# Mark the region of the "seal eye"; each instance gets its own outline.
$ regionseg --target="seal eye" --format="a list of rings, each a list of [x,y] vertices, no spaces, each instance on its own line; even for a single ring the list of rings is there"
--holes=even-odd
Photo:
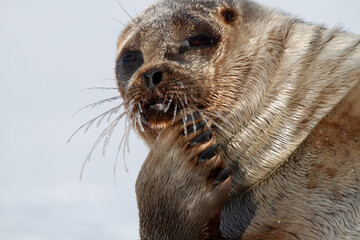
[[[186,40],[189,44],[189,47],[201,47],[212,46],[217,42],[215,37],[205,34],[200,34],[189,38]]]
[[[129,51],[131,52],[126,52],[119,57],[117,61],[115,70],[118,81],[125,82],[129,81],[129,80],[133,74],[137,71],[144,62],[143,56],[141,51]]]
[[[205,48],[213,46],[218,42],[218,39],[215,37],[208,34],[198,34],[187,39],[183,42],[179,49],[179,53],[181,54],[185,53],[188,50],[194,49]]]
[[[125,56],[122,58],[122,64],[126,64],[135,63],[137,60],[136,56],[132,54],[129,54]]]
[[[117,65],[120,65],[124,67],[128,66],[129,67],[132,65],[139,67],[144,63],[142,53],[141,51],[130,51],[132,52],[127,52],[120,56],[119,61],[118,59]]]

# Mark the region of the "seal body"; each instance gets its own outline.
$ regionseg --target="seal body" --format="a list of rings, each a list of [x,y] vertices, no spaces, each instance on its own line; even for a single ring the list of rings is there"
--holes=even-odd
[[[360,153],[359,139],[360,135],[360,106],[359,97],[360,85],[358,84],[326,117],[322,119],[300,146],[293,153],[286,162],[263,180],[246,191],[241,195],[235,197],[223,208],[222,217],[223,222],[222,229],[224,235],[231,239],[236,235],[240,239],[359,239],[360,229],[359,204],[360,180],[359,175],[360,163],[359,159]]]
[[[176,139],[164,141],[162,131],[177,126],[174,119],[182,118],[186,135],[188,118],[194,119],[190,113],[198,112],[202,118],[213,130],[221,150],[222,161],[231,171],[231,188],[225,204],[221,206],[219,230],[225,239],[360,239],[360,86],[360,37],[337,29],[328,29],[322,26],[308,23],[274,10],[268,9],[246,0],[227,0],[205,1],[185,0],[177,1],[163,0],[148,8],[125,29],[119,38],[116,67],[119,90],[125,101],[134,126],[151,150],[146,162],[157,163],[144,165],[143,169],[153,168],[162,175],[162,180],[150,171],[142,170],[138,176],[137,192],[139,196],[150,191],[149,197],[139,197],[140,229],[156,229],[155,225],[141,224],[156,216],[161,218],[165,227],[171,223],[169,211],[163,211],[161,215],[153,215],[145,203],[149,200],[170,206],[178,200],[161,201],[159,190],[154,190],[162,181],[176,187],[166,189],[166,194],[173,194],[180,180],[187,183],[187,188],[206,186],[206,181],[188,182],[189,178],[181,179],[178,175],[200,174],[190,168],[174,164],[174,155],[176,151],[176,161],[186,160],[189,153],[177,146]],[[196,191],[191,192],[181,191],[189,199],[198,199]],[[189,208],[184,205],[177,212],[181,215]],[[200,229],[199,224],[188,220],[195,229]],[[155,151],[155,149],[167,149],[167,151]]]

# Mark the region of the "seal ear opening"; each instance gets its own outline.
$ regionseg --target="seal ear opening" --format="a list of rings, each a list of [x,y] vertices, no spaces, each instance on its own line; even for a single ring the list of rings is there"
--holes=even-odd
[[[234,9],[230,8],[221,8],[219,14],[220,12],[220,15],[222,19],[225,23],[230,24],[232,23],[237,19],[238,15]]]

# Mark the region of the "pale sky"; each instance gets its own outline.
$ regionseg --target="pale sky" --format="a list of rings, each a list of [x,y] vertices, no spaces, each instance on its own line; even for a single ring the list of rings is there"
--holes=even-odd
[[[116,40],[124,25],[114,20],[111,16],[126,24],[130,19],[118,5],[116,0],[60,0],[56,1],[34,0],[0,0],[0,74],[1,80],[0,99],[0,239],[13,240],[90,240],[94,239],[119,240],[138,239],[138,220],[134,187],[138,171],[148,151],[142,142],[133,133],[130,138],[130,153],[125,158],[130,173],[125,172],[122,155],[117,167],[115,188],[113,169],[116,157],[117,146],[121,139],[124,128],[123,123],[119,126],[104,158],[100,147],[96,149],[91,160],[86,166],[83,179],[79,181],[79,174],[84,160],[102,127],[90,129],[87,134],[79,133],[68,146],[66,143],[71,133],[85,121],[110,108],[111,104],[84,111],[72,119],[72,115],[83,106],[102,99],[116,95],[117,91],[90,91],[77,93],[81,90],[90,87],[114,87],[114,64]],[[324,23],[328,26],[341,25],[347,30],[360,34],[360,0],[301,0],[258,0],[260,2],[296,15],[307,21]],[[120,0],[130,15],[134,16],[153,1],[131,1]]]

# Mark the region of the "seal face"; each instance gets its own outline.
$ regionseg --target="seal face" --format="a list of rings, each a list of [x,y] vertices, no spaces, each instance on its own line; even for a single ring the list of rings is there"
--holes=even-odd
[[[164,1],[155,7],[151,7],[131,23],[120,38],[118,45],[118,56],[116,62],[116,74],[121,94],[125,100],[134,120],[134,125],[139,131],[143,138],[150,144],[154,141],[160,130],[178,114],[185,116],[188,109],[208,109],[215,100],[213,80],[215,76],[216,64],[220,61],[225,42],[223,38],[224,30],[224,22],[232,23],[237,16],[229,10],[218,10],[215,2],[207,2],[203,5],[198,5],[197,1],[189,1],[187,8],[192,10],[190,12],[183,8],[181,4]]]

